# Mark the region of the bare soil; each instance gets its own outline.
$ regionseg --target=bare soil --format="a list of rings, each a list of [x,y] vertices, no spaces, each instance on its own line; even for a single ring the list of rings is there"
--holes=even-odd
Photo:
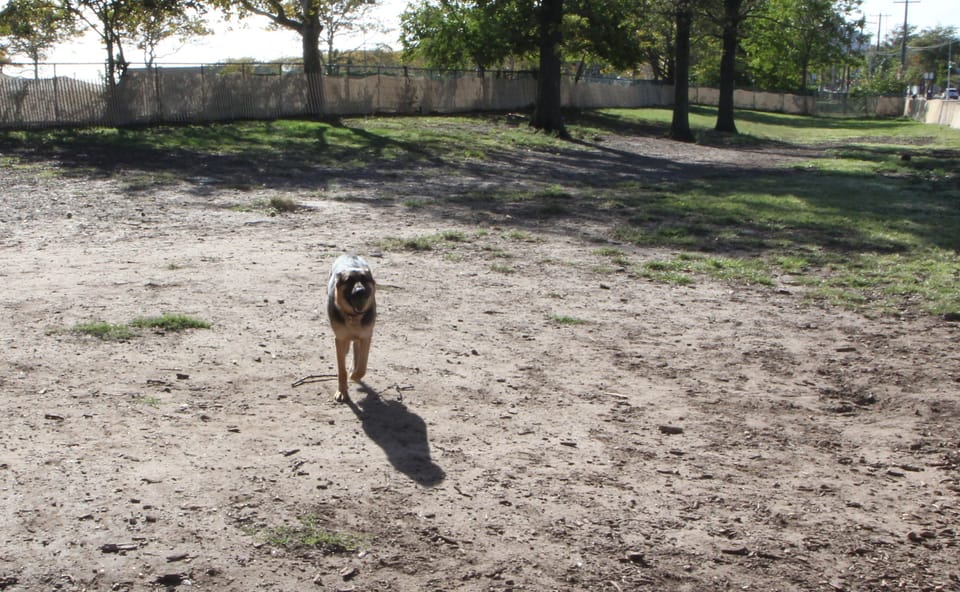
[[[355,590],[359,591],[494,590],[960,590],[960,325],[932,317],[868,318],[808,302],[797,286],[750,288],[702,279],[691,287],[656,283],[620,269],[597,249],[616,245],[637,263],[666,253],[610,243],[615,216],[584,207],[542,218],[522,203],[485,202],[484,189],[633,179],[647,184],[679,176],[741,175],[811,157],[785,147],[760,152],[613,135],[553,153],[515,152],[482,162],[394,161],[355,167],[285,170],[240,158],[134,154],[33,152],[7,145],[0,173],[0,417],[0,590]],[[331,262],[346,250],[366,254],[378,279],[379,316],[366,383],[352,386],[352,404],[334,403],[335,381],[294,382],[307,375],[334,373],[333,338],[325,318],[325,288]],[[146,331],[127,341],[103,341],[68,331],[78,323],[98,320],[120,323],[165,312],[185,313],[212,323],[210,330]],[[306,518],[339,539],[360,541],[354,551],[280,544],[269,536]],[[426,251],[391,248],[384,239],[433,235],[461,231]],[[275,215],[253,205],[277,197],[295,200],[299,210]]]

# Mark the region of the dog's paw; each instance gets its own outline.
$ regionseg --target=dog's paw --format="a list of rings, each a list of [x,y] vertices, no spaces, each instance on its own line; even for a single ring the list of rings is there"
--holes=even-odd
[[[349,401],[349,396],[346,390],[338,390],[335,395],[335,401],[340,403],[344,402]]]
[[[350,378],[352,381],[357,382],[361,380],[365,375],[365,372],[359,371],[355,371],[351,374]]]

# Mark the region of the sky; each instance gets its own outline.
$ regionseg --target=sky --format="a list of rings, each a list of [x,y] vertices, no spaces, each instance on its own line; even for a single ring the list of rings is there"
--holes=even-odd
[[[162,45],[156,61],[161,64],[183,64],[214,63],[232,59],[250,58],[263,61],[283,58],[300,59],[302,52],[299,35],[291,30],[271,30],[270,23],[266,18],[254,16],[241,21],[233,20],[225,23],[221,18],[211,24],[216,34],[195,39],[186,44],[171,42]],[[387,33],[345,36],[337,41],[338,49],[359,49],[384,44],[399,50],[399,18],[409,0],[381,0],[380,4],[372,13]],[[95,35],[87,34],[82,38],[59,46],[49,55],[48,62],[69,63],[104,63],[105,52]],[[144,57],[135,47],[125,48],[125,56],[128,61],[135,63],[144,61]],[[0,0],[0,6],[5,5],[7,0]]]
[[[299,58],[302,52],[297,34],[288,30],[269,30],[269,23],[264,17],[255,17],[242,21],[213,23],[216,34],[194,40],[186,44],[169,43],[161,47],[157,60],[161,65],[215,63],[231,59],[250,58],[258,60],[270,60],[284,58]],[[399,17],[409,0],[382,0],[374,14],[387,32],[379,34],[345,36],[338,40],[338,49],[347,50],[373,47],[379,43],[399,50]],[[928,28],[939,26],[954,26],[960,34],[960,0],[910,0],[907,17],[911,27]],[[872,35],[875,42],[878,29],[884,38],[892,29],[903,25],[905,3],[892,0],[863,0],[862,11],[867,21],[866,32]],[[47,61],[61,64],[76,63],[102,64],[105,60],[104,51],[95,36],[89,35],[57,47]],[[126,57],[131,62],[142,62],[144,58],[133,48],[129,48]],[[79,67],[62,66],[57,75],[78,75]],[[5,6],[8,0],[0,0],[0,6]]]
[[[895,28],[903,26],[905,8],[909,26],[924,29],[953,26],[960,35],[960,0],[911,0],[907,6],[902,1],[898,3],[893,0],[864,0],[861,6],[861,11],[866,18],[867,24],[865,29],[872,37],[875,43],[878,30],[882,31],[881,38],[885,39],[887,34]]]

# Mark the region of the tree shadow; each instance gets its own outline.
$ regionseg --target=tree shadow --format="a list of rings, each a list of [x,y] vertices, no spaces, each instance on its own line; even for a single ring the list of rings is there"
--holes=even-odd
[[[386,400],[375,390],[361,382],[360,389],[366,396],[357,402],[348,399],[347,404],[361,422],[362,427],[367,436],[382,449],[393,467],[420,485],[426,487],[436,486],[445,479],[445,472],[431,458],[430,449],[426,425],[422,418],[408,409],[400,400]]]

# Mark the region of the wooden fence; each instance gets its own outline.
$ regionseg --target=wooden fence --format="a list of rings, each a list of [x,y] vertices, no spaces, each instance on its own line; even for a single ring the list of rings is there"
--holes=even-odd
[[[0,128],[13,129],[103,125],[110,126],[198,123],[244,119],[274,119],[287,117],[383,114],[416,114],[522,110],[535,102],[536,82],[531,72],[488,72],[481,76],[465,72],[446,72],[378,67],[337,67],[322,77],[306,76],[297,64],[227,64],[210,66],[141,68],[128,70],[117,87],[63,76],[38,79],[0,76]],[[736,108],[799,114],[885,117],[904,115],[903,98],[839,99],[736,90]],[[562,85],[562,105],[579,108],[671,106],[673,87],[650,81],[564,78]],[[695,87],[690,89],[691,104],[716,105],[719,94],[716,89]]]
[[[488,110],[499,111],[524,109],[534,104],[536,88],[533,74],[522,72],[496,72],[484,74],[413,72],[403,68],[342,69],[336,74],[310,78],[300,71],[279,64],[130,69],[116,88],[70,78],[33,79],[0,77],[0,127],[10,129],[102,125],[118,126],[166,123],[199,123],[243,119],[273,119],[286,117],[358,115],[378,113],[397,114],[449,113]],[[659,106],[671,102],[671,88],[650,81],[571,80],[563,80],[563,101],[566,106],[582,108]]]

